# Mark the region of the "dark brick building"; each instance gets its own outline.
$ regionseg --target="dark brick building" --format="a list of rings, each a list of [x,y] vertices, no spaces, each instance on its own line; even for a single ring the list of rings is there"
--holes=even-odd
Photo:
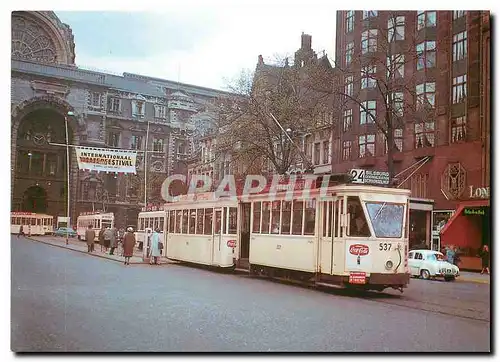
[[[344,89],[352,98],[346,97],[337,116],[340,121],[334,132],[333,172],[342,172],[355,168],[388,170],[387,145],[381,128],[385,125],[385,110],[389,103],[399,116],[394,123],[394,150],[393,154],[395,183],[412,190],[412,197],[434,200],[434,211],[424,216],[417,213],[411,216],[410,230],[414,243],[430,239],[430,226],[438,243],[440,229],[443,244],[453,244],[462,248],[467,255],[473,255],[482,244],[489,243],[489,216],[473,219],[463,217],[462,210],[470,200],[476,207],[484,207],[489,213],[489,197],[490,175],[490,16],[488,11],[337,11],[336,63],[342,74]],[[454,224],[469,224],[467,237],[452,232]],[[379,91],[385,84],[396,85],[390,95]],[[376,121],[371,120],[366,113],[372,113]],[[389,98],[397,101],[386,102]],[[471,201],[478,198],[483,201]]]

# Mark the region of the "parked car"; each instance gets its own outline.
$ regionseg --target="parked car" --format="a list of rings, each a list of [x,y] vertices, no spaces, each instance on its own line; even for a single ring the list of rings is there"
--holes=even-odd
[[[59,227],[54,233],[55,236],[63,236],[65,237],[67,232],[69,237],[76,237],[77,233],[74,229],[66,227]]]
[[[412,250],[409,252],[408,263],[411,275],[415,277],[420,277],[424,279],[437,278],[444,278],[445,281],[454,281],[459,275],[459,268],[456,266],[448,262],[445,257],[441,252],[430,250],[418,249],[420,250]]]

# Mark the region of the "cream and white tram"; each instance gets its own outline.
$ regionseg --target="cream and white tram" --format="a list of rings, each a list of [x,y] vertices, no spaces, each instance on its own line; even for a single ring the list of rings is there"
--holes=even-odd
[[[271,198],[269,193],[253,194],[244,199],[240,197],[235,201],[220,199],[216,200],[213,193],[201,194],[193,201],[186,200],[167,204],[166,208],[169,212],[169,222],[167,240],[167,258],[223,267],[234,267],[247,270],[253,275],[263,275],[280,279],[298,280],[314,285],[353,287],[372,290],[381,290],[391,287],[402,291],[409,282],[407,261],[408,253],[408,208],[410,191],[406,190],[365,185],[341,184],[321,189],[312,189],[306,194],[302,191],[276,192]]]
[[[215,199],[213,192],[196,195],[195,200],[188,200],[186,196],[177,202],[164,205],[168,215],[168,222],[166,246],[166,257],[173,260],[226,268],[230,268],[235,266],[234,248],[237,243],[238,215],[238,200]]]
[[[91,212],[80,214],[77,219],[77,236],[79,240],[85,240],[85,232],[88,228],[89,225],[91,225],[96,235],[96,241],[101,228],[110,228],[114,226],[114,213],[107,213]]]
[[[18,234],[22,224],[24,234],[29,235],[48,235],[54,233],[54,217],[50,215],[33,213],[29,212],[11,212],[11,233]]]

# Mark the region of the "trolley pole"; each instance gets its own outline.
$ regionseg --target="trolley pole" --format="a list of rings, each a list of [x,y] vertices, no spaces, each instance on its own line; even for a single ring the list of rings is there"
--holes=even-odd
[[[147,124],[146,141],[145,145],[144,160],[144,174],[145,172],[144,179],[144,208],[146,211],[147,207],[147,184],[148,162],[148,143],[149,135],[150,123],[148,119]],[[147,255],[148,244],[148,240],[147,237],[146,237],[143,243],[143,261],[146,259]]]

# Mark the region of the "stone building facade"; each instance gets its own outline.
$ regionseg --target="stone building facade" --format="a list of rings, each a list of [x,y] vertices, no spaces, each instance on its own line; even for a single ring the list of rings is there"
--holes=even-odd
[[[65,116],[69,127],[69,144],[105,148],[113,148],[155,151],[147,155],[147,204],[162,203],[160,188],[165,178],[172,173],[187,173],[187,163],[198,147],[196,142],[203,134],[213,115],[207,111],[208,106],[224,92],[201,87],[127,73],[121,76],[82,69],[75,65],[75,46],[70,26],[62,23],[53,12],[12,12],[11,129],[12,146],[11,151],[11,211],[29,211],[42,212],[55,216],[66,216],[66,148],[49,143],[66,144]],[[100,210],[114,212],[118,226],[136,225],[138,213],[144,205],[145,169],[144,151],[138,153],[137,174],[113,174],[89,172],[78,169],[75,152],[70,150],[70,214],[73,225],[81,212]],[[145,139],[149,123],[148,145]]]

